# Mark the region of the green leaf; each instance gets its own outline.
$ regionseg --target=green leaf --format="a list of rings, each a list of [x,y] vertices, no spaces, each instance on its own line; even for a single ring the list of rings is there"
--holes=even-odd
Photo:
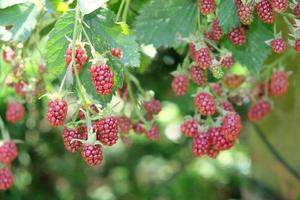
[[[0,9],[3,9],[14,5],[24,3],[28,1],[29,0],[6,0],[8,1],[2,0],[4,1],[0,1]]]
[[[71,10],[61,17],[58,20],[55,25],[53,30],[51,31],[49,35],[49,39],[46,46],[46,56],[48,71],[47,75],[47,79],[52,80],[56,78],[62,74],[66,70],[65,63],[65,53],[68,46],[69,42],[66,38],[66,36],[72,39],[72,35],[74,27],[74,23],[75,11]]]
[[[38,9],[34,4],[30,3],[25,3],[27,4],[20,4],[9,7],[5,9],[0,10],[0,26],[12,26],[12,27],[11,31],[13,36],[11,40],[18,42],[22,42],[26,40],[30,35],[36,24],[36,18],[39,13]]]
[[[219,6],[218,18],[223,31],[226,34],[236,27],[240,24],[239,20],[237,16],[235,2],[234,0],[222,0]]]
[[[83,14],[87,14],[91,13],[97,9],[105,4],[108,0],[78,0],[78,3],[80,10]]]
[[[139,46],[135,40],[135,36],[131,35],[124,35],[122,27],[125,25],[119,24],[114,23],[115,17],[114,13],[109,10],[105,9],[101,9],[99,12],[95,12],[91,14],[84,17],[84,21],[89,25],[90,29],[87,29],[87,32],[93,43],[97,51],[103,52],[116,47],[121,48],[123,52],[123,56],[120,60],[124,66],[139,67],[140,65],[140,59]]]
[[[140,14],[137,18],[134,26],[138,39],[141,43],[148,44],[152,44],[156,47],[163,46],[167,47],[176,45],[176,38],[179,33],[182,37],[187,37],[188,35],[196,30],[197,10],[197,1],[193,0],[152,0],[143,6],[140,12]]]
[[[233,46],[230,42],[226,40],[225,42],[225,46],[230,50],[231,50],[236,61],[237,61],[241,64],[247,66],[248,70],[257,75],[259,72],[261,67],[268,56],[271,52],[271,49],[265,42],[273,37],[272,29],[270,25],[266,25],[261,22],[259,21],[261,20],[256,19],[251,25],[248,30],[247,33],[247,42],[243,45],[240,47]]]

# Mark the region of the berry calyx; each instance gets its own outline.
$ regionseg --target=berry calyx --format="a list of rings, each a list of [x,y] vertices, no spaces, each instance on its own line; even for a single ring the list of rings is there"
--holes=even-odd
[[[210,94],[206,92],[201,92],[197,94],[194,99],[194,104],[198,112],[202,115],[206,116],[215,114],[216,110],[216,103],[214,97]]]
[[[75,48],[75,56],[76,70],[77,68],[78,72],[81,72],[82,68],[87,61],[87,54],[85,49],[81,45],[77,45]],[[65,57],[66,67],[68,67],[72,59],[72,49],[73,48],[69,47],[66,52],[66,53]]]
[[[192,66],[189,71],[189,75],[191,80],[196,84],[200,86],[202,86],[206,84],[207,82],[207,77],[204,70],[197,66]]]
[[[244,28],[242,27],[236,27],[238,28],[234,28],[231,32],[228,33],[228,38],[231,43],[237,46],[239,46],[243,45],[246,41],[246,32]]]
[[[187,92],[189,84],[189,83],[188,79],[186,75],[176,75],[173,80],[172,83],[172,89],[176,96],[184,96]]]
[[[66,101],[62,99],[53,99],[48,102],[48,107],[47,118],[50,125],[54,126],[54,127],[63,125],[65,122],[67,115],[68,109],[68,105]]]
[[[84,160],[89,166],[94,167],[95,167],[101,164],[102,163],[103,157],[102,148],[100,144],[97,144],[93,145],[84,145],[82,151],[81,150],[81,155]]]
[[[109,116],[111,117],[106,117],[96,121],[93,126],[94,132],[95,130],[97,140],[103,144],[106,145],[111,146],[117,143],[118,137],[118,121],[115,117]]]
[[[106,64],[101,64],[103,65],[92,65],[90,71],[93,84],[96,89],[97,93],[104,96],[109,94],[112,92],[114,85],[114,76],[113,72],[110,67]]]
[[[18,154],[18,150],[16,144],[12,141],[5,141],[1,144],[0,145],[0,162],[1,162],[5,164],[9,164],[14,160],[15,160]]]
[[[249,108],[248,113],[248,119],[253,122],[261,120],[270,114],[272,108],[269,102],[264,100],[260,100],[256,102]]]
[[[286,42],[281,38],[277,38],[279,39],[275,39],[271,41],[271,47],[273,51],[274,52],[279,54],[285,52],[287,50],[288,46]]]
[[[256,9],[257,13],[262,22],[270,24],[272,24],[274,21],[275,16],[274,15],[272,5],[268,0],[261,0],[258,4],[257,2]]]
[[[286,94],[288,90],[288,74],[285,72],[280,70],[273,73],[270,81],[268,85],[269,93],[270,96],[282,96]]]
[[[4,167],[5,168],[0,169],[0,190],[6,190],[10,188],[12,186],[13,182],[13,176],[11,172],[8,168]]]
[[[15,123],[20,121],[22,120],[24,116],[25,110],[22,104],[21,104],[17,102],[9,102],[7,106],[6,115],[6,120],[11,123]]]
[[[184,136],[189,137],[193,137],[197,136],[198,132],[198,126],[199,124],[197,120],[195,119],[189,119],[185,121],[181,124],[181,132],[182,132]]]

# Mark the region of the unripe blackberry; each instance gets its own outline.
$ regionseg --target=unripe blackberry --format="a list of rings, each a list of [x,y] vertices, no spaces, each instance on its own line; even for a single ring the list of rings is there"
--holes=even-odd
[[[236,27],[238,28],[234,28],[231,32],[228,33],[228,38],[230,42],[234,45],[239,46],[243,45],[246,41],[246,32],[244,28],[242,27]]]
[[[212,65],[212,58],[210,50],[208,47],[203,47],[198,50],[196,50],[194,56],[195,56],[195,60],[196,60],[200,67],[200,68],[205,69],[206,69]]]
[[[226,69],[227,69],[231,68],[234,63],[234,59],[232,55],[227,55],[221,58],[221,66]]]
[[[242,75],[233,74],[229,74],[225,76],[223,80],[224,84],[225,87],[229,89],[234,89],[238,88],[244,83],[245,79],[246,78]]]
[[[13,69],[13,73],[14,77],[18,78],[22,77],[22,76],[24,72],[25,67],[23,63],[18,63],[14,65]]]
[[[65,149],[70,152],[75,152],[81,148],[82,144],[80,141],[79,141],[75,139],[86,140],[87,134],[81,133],[79,128],[75,129],[72,129],[64,128],[62,136],[63,141]]]
[[[288,7],[288,2],[289,4],[288,0],[271,0],[271,4],[273,8],[276,12],[281,12],[279,13],[286,11],[286,10]]]
[[[16,83],[15,86],[15,90],[18,95],[23,96],[26,94],[25,87],[26,87],[26,83],[24,81],[20,81]]]
[[[199,131],[198,128],[199,123],[198,122],[196,119],[188,119],[184,121],[181,125],[181,132],[182,132],[184,136],[189,137],[193,137],[197,136]]]
[[[264,100],[260,100],[256,102],[249,108],[248,113],[248,119],[253,122],[258,121],[264,118],[270,114],[272,108],[269,102]]]
[[[142,134],[146,132],[146,129],[144,128],[142,123],[140,122],[138,122],[134,124],[133,127],[134,132],[138,134]]]
[[[1,144],[0,149],[0,162],[8,165],[9,164],[14,160],[16,159],[18,154],[18,150],[16,144],[14,142],[10,141],[5,141]]]
[[[225,137],[228,141],[232,141],[236,140],[239,136],[241,131],[242,126],[241,122],[241,118],[240,117],[237,113],[232,112],[227,114],[226,114],[223,120],[221,128],[221,132]]]
[[[47,118],[49,123],[53,126],[60,126],[64,124],[66,119],[68,110],[68,106],[66,101],[62,99],[55,99],[49,101],[48,106]]]
[[[231,112],[235,112],[233,105],[228,101],[222,101],[221,103],[221,107],[226,111]]]
[[[256,6],[256,10],[259,17],[264,23],[272,24],[274,21],[275,15],[274,17],[273,9],[271,3],[267,0],[261,0]]]
[[[0,169],[0,190],[6,190],[10,188],[12,186],[13,182],[13,176],[11,172],[8,168],[4,167],[5,168]]]
[[[221,67],[219,66],[212,66],[211,65],[210,70],[212,73],[213,77],[217,79],[221,79],[223,77],[224,73]]]
[[[2,57],[3,61],[5,61],[7,63],[11,63],[14,59],[15,53],[14,49],[8,46],[6,46],[3,51],[2,53]]]
[[[152,141],[156,141],[160,140],[160,134],[159,130],[157,126],[153,125],[146,133],[146,137],[150,140]]]
[[[98,141],[105,145],[111,146],[117,143],[118,137],[118,122],[116,118],[114,117],[105,117],[107,118],[103,118],[97,121],[96,122],[93,126],[94,132],[96,133],[96,137]]]
[[[154,114],[158,114],[161,110],[161,105],[160,101],[157,100],[153,98],[152,99],[144,103],[144,106],[143,104],[145,111],[146,109],[147,113]]]
[[[217,149],[213,144],[212,147],[211,145],[207,152],[207,154],[209,157],[214,159],[219,155],[220,151],[221,150]]]
[[[216,112],[216,105],[215,100],[213,96],[206,92],[201,92],[197,94],[194,99],[194,104],[197,110],[200,114],[205,116],[212,115]]]
[[[219,22],[218,18],[216,18],[218,17],[214,18],[213,22],[212,22],[210,34],[211,39],[215,41],[219,41],[221,38],[223,34],[222,29]]]
[[[193,82],[199,86],[202,86],[206,84],[207,82],[207,77],[204,70],[197,66],[192,66],[189,71],[189,74],[190,78]]]
[[[79,46],[75,47],[75,57],[76,69],[79,71],[77,72],[81,72],[83,66],[87,61],[87,55],[86,51],[83,46],[77,45]],[[72,59],[72,49],[73,48],[69,47],[66,52],[65,59],[66,63],[66,67],[68,67]]]
[[[121,116],[117,118],[118,122],[119,130],[120,128],[121,133],[126,134],[128,134],[132,126],[131,121],[128,117],[124,116]]]
[[[207,153],[211,144],[211,141],[208,134],[204,134],[202,133],[193,138],[192,149],[193,154],[197,157],[201,157]]]
[[[176,96],[184,96],[187,92],[189,84],[189,83],[188,79],[186,75],[176,75],[173,80],[172,83],[172,89]]]
[[[294,46],[295,52],[296,50],[299,54],[300,52],[300,39],[299,38],[295,40]]]
[[[91,76],[92,81],[97,93],[104,96],[109,94],[112,92],[114,85],[114,74],[113,72],[107,64],[103,64],[101,65],[92,65],[90,70]]]
[[[111,51],[112,56],[116,57],[117,58],[122,58],[123,54],[123,51],[119,48],[112,48]]]
[[[101,164],[103,159],[103,157],[102,148],[100,144],[97,144],[93,145],[84,145],[82,151],[81,150],[81,155],[86,163],[90,166],[93,167],[95,167]]]
[[[299,20],[300,16],[300,3],[297,3],[296,6],[295,5],[293,12],[294,10],[294,14]]]
[[[214,12],[216,8],[215,1],[213,0],[199,0],[199,9],[202,15],[206,15],[210,14]]]
[[[220,84],[218,83],[210,83],[210,87],[214,92],[215,94],[219,96],[223,96],[223,90]]]
[[[241,0],[237,0],[235,1],[236,3],[237,11],[237,15],[241,23],[245,25],[250,25],[252,23],[253,19],[253,14],[254,8],[255,8],[253,3],[250,3],[246,5],[243,4]]]
[[[287,50],[288,46],[288,44],[281,38],[277,38],[279,39],[275,39],[271,41],[271,45],[273,52],[278,53],[278,54],[283,53]]]
[[[277,71],[273,73],[270,81],[268,87],[269,91],[269,95],[272,96],[281,96],[285,95],[288,90],[288,75],[286,72],[282,71]]]
[[[209,129],[207,133],[209,136],[213,147],[210,148],[218,150],[220,151],[223,150],[227,150],[234,146],[234,141],[227,140],[223,134],[221,133],[221,129],[219,128],[213,127]],[[211,155],[213,155],[213,151],[210,151]]]
[[[25,110],[22,104],[21,104],[17,102],[9,102],[7,106],[6,115],[6,120],[11,123],[15,123],[21,121],[23,119]]]

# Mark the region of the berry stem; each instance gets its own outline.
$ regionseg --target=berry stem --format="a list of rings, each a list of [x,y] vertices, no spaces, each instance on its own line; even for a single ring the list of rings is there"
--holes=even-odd
[[[95,49],[94,48],[88,35],[83,25],[82,27],[82,31],[84,35],[87,40],[92,52],[92,56],[94,56]]]
[[[119,7],[116,18],[116,22],[118,22],[120,18],[121,14],[123,10],[124,5],[126,0],[122,0]]]
[[[1,116],[0,117],[0,129],[2,134],[2,138],[5,140],[10,140],[10,136],[8,131],[5,127],[4,121],[3,120]]]
[[[129,9],[130,3],[131,0],[125,0],[126,2],[124,10],[122,17],[122,21],[126,22],[127,21],[127,17]]]
[[[223,51],[219,48],[209,40],[207,39],[205,39],[205,43],[206,42],[213,47],[213,48],[219,52]]]

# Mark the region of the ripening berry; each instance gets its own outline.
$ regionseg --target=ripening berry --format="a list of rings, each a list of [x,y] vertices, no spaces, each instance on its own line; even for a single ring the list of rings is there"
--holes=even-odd
[[[13,73],[14,77],[20,78],[20,76],[21,78],[24,72],[25,67],[23,63],[18,63],[14,65],[13,69]]]
[[[22,104],[21,104],[17,102],[9,102],[7,106],[6,115],[6,120],[11,123],[15,123],[21,121],[23,119],[25,110]]]
[[[212,58],[210,50],[208,47],[203,47],[198,50],[196,50],[194,55],[195,57],[195,59],[199,65],[200,68],[205,69],[206,69],[212,65]]]
[[[202,86],[206,84],[207,82],[207,77],[204,70],[197,66],[192,66],[189,71],[189,74],[190,78],[193,82],[199,86]]]
[[[213,77],[217,79],[221,79],[223,77],[224,73],[221,67],[216,65],[215,66],[211,66],[210,69],[210,70],[212,73]]]
[[[236,140],[239,136],[241,131],[242,125],[240,116],[236,113],[235,112],[231,112],[231,113],[226,114],[223,120],[221,128],[221,132],[225,137],[228,141],[232,141]]]
[[[146,133],[146,137],[150,140],[152,141],[156,141],[160,140],[160,134],[159,130],[157,126],[153,125]]]
[[[211,115],[215,114],[216,110],[216,103],[214,97],[210,94],[206,92],[201,92],[197,94],[194,99],[194,104],[197,110],[200,114],[205,116],[210,115]]]
[[[220,151],[220,150],[213,145],[211,145],[208,150],[207,153],[207,154],[209,157],[214,159],[219,155]]]
[[[13,182],[13,176],[11,172],[8,168],[4,167],[0,169],[0,190],[6,190],[10,188],[12,186]]]
[[[183,96],[187,93],[189,84],[188,77],[185,75],[177,75],[173,78],[172,85],[172,89],[175,95],[178,96]]]
[[[232,55],[227,55],[221,58],[221,66],[226,69],[227,69],[231,68],[234,63],[234,59]]]
[[[118,93],[119,95],[124,101],[128,101],[129,99],[129,95],[127,90],[127,86],[126,82],[123,82],[123,83],[122,87],[118,89]]]
[[[229,89],[234,89],[238,88],[244,83],[245,79],[246,78],[242,75],[233,74],[229,74],[225,76],[223,80],[224,84],[225,87]]]
[[[101,64],[103,65],[92,65],[90,70],[91,76],[92,81],[97,93],[104,96],[109,94],[112,92],[114,85],[114,74],[110,67],[106,64]]]
[[[197,157],[201,157],[207,153],[211,144],[211,141],[208,134],[200,133],[195,137],[193,138],[192,149],[193,154]]]
[[[207,15],[213,13],[215,10],[216,9],[215,0],[199,0],[199,9],[201,14],[203,15]]]
[[[286,94],[288,90],[288,74],[285,72],[280,70],[273,73],[270,81],[269,82],[268,88],[269,90],[269,95],[272,96],[282,96]]]
[[[294,44],[294,48],[296,52],[300,53],[300,39],[298,39],[300,38],[296,39]]]
[[[273,9],[277,12],[281,12],[279,13],[286,11],[286,10],[288,7],[288,5],[289,1],[287,0],[271,0],[271,2]]]
[[[299,20],[300,16],[300,3],[297,3],[296,6],[295,5],[293,12],[294,10],[294,14]]]
[[[63,142],[66,150],[73,153],[80,149],[83,143],[75,139],[86,140],[87,134],[88,133],[81,133],[79,128],[75,129],[64,128],[62,136]]]
[[[226,111],[231,112],[235,112],[233,105],[228,101],[222,101],[221,103],[221,107]]]
[[[253,3],[249,3],[246,5],[243,4],[241,0],[237,0],[235,1],[236,3],[237,11],[237,15],[240,21],[243,25],[250,25],[252,23],[253,19],[253,14],[254,8],[255,8]]]
[[[210,34],[210,38],[215,41],[219,41],[221,38],[223,34],[222,29],[220,25],[219,21],[217,17],[215,17],[211,25],[211,30],[209,34]]]
[[[67,116],[68,109],[68,105],[66,101],[62,99],[55,99],[50,101],[49,100],[48,107],[47,118],[49,123],[53,126],[60,126],[64,124]]]
[[[142,134],[146,132],[146,130],[143,125],[142,122],[138,122],[134,124],[133,127],[134,132],[138,134]]]
[[[85,51],[84,47],[78,46],[76,47],[75,48],[75,56],[76,70],[77,68],[78,72],[81,72],[82,68],[87,61],[88,57],[87,56],[86,49]],[[72,49],[73,48],[69,47],[66,52],[66,53],[65,57],[66,67],[68,67],[72,59]]]
[[[147,113],[152,114],[158,114],[161,110],[161,105],[160,101],[153,98],[152,99],[144,103],[144,105],[143,105],[145,110],[146,110]]]
[[[103,157],[102,148],[100,144],[97,144],[93,145],[84,145],[82,151],[81,150],[81,155],[86,163],[90,166],[93,167],[95,167],[101,164],[103,159]]]
[[[93,126],[94,132],[96,133],[96,137],[98,141],[105,145],[111,146],[117,143],[118,137],[118,121],[115,117],[109,116],[111,117],[106,117],[96,121]]]
[[[2,53],[2,57],[3,61],[5,61],[7,63],[11,63],[14,59],[15,53],[14,49],[8,46],[6,46],[3,51]]]
[[[117,118],[118,122],[119,130],[120,128],[121,133],[126,134],[128,134],[130,129],[131,129],[132,126],[131,121],[127,116],[121,116]]]
[[[8,165],[9,164],[14,160],[15,160],[18,154],[18,150],[16,144],[12,141],[5,141],[1,144],[0,142],[0,162]]]
[[[20,81],[16,83],[15,86],[15,90],[18,95],[23,96],[27,93],[26,92],[25,89],[27,84],[23,81]]]
[[[231,32],[228,33],[228,38],[230,42],[234,45],[239,46],[243,45],[246,41],[246,32],[244,28],[242,27],[236,27],[238,28],[234,28]]]
[[[281,38],[277,38],[279,39],[275,39],[271,41],[271,45],[272,51],[279,54],[285,52],[287,50],[288,46],[286,42]]]
[[[117,58],[122,58],[123,54],[123,51],[119,48],[112,48],[111,51],[112,56],[116,57]]]
[[[260,100],[256,102],[249,108],[248,113],[248,119],[253,122],[261,120],[270,114],[272,108],[269,102],[264,100]]]
[[[218,83],[210,83],[210,87],[214,92],[215,94],[219,96],[223,96],[223,90],[220,84]]]
[[[274,21],[275,15],[274,17],[273,9],[271,3],[267,0],[261,0],[256,6],[256,10],[259,17],[264,23],[272,24]]]
[[[212,127],[207,132],[208,136],[209,135],[211,142],[211,143],[214,148],[211,149],[216,149],[220,151],[223,150],[227,150],[231,148],[234,144],[234,141],[227,140],[225,136],[221,133],[221,129],[220,128]]]
[[[188,119],[184,121],[181,125],[181,131],[184,136],[189,137],[194,137],[198,135],[198,128],[199,124],[197,120],[195,119]]]

